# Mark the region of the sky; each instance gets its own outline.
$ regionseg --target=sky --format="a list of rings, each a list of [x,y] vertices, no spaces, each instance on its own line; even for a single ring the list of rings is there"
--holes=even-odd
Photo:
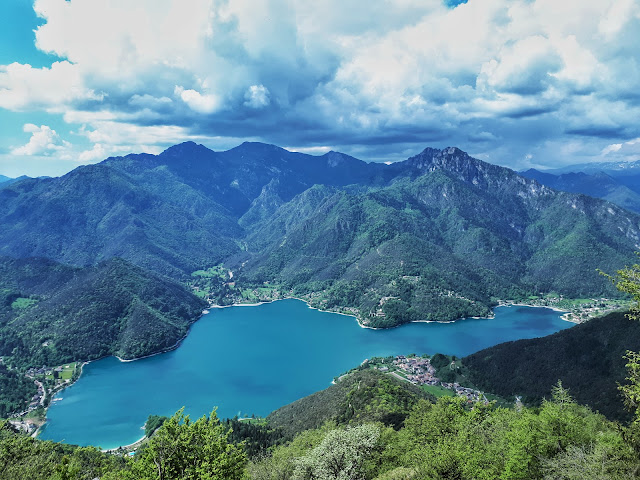
[[[640,0],[260,0],[1,0],[0,5],[0,175],[61,175],[80,165],[127,153],[157,153],[174,144],[191,140],[222,151],[246,141],[260,141],[311,154],[340,151],[367,161],[399,161],[430,147],[456,146],[480,159],[517,169],[558,167],[573,163],[640,160]]]

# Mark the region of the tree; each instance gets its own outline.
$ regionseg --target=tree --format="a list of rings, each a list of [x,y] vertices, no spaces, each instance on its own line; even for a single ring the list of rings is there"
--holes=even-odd
[[[625,357],[628,361],[626,365],[629,375],[627,379],[630,383],[619,387],[625,398],[625,403],[629,409],[635,413],[634,422],[636,427],[640,428],[640,352],[636,352],[628,351]],[[613,276],[600,272],[612,281],[618,290],[629,294],[633,297],[634,304],[627,315],[631,320],[640,320],[640,264],[635,264],[630,267],[626,267],[620,270]]]
[[[640,456],[640,352],[627,351],[626,358],[628,362],[626,365],[629,376],[627,378],[629,384],[618,386],[625,399],[625,404],[634,414],[634,419],[631,426],[624,434],[628,442]],[[615,276],[611,276],[600,272],[609,278],[619,290],[632,295],[634,303],[627,316],[633,320],[640,320],[640,264],[635,264],[630,267],[626,267],[617,271]]]
[[[182,409],[166,420],[133,462],[129,478],[143,480],[170,480],[174,479],[189,480],[228,480],[241,479],[246,461],[246,457],[241,446],[234,445],[228,442],[230,431],[221,425],[214,410],[208,418],[204,416],[192,423]]]
[[[317,480],[357,480],[365,478],[364,464],[374,451],[380,437],[380,429],[371,423],[349,428],[330,431],[321,443],[306,455],[298,459],[294,475],[294,479]]]

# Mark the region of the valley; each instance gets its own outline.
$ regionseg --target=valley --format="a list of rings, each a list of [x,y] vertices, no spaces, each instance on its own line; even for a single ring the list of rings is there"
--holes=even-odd
[[[264,416],[270,428],[278,428],[279,407],[316,391],[366,358],[397,357],[387,375],[410,386],[388,387],[402,398],[464,397],[465,404],[487,398],[511,409],[516,395],[527,405],[536,405],[562,375],[552,368],[542,385],[522,385],[515,377],[497,386],[494,381],[509,374],[495,371],[479,359],[496,358],[499,366],[515,361],[510,342],[545,336],[633,304],[597,271],[611,272],[633,262],[640,247],[640,216],[604,200],[558,191],[506,169],[475,159],[456,148],[432,149],[391,165],[369,163],[335,152],[315,157],[260,143],[247,143],[220,153],[188,141],[156,155],[127,155],[77,169],[59,178],[22,179],[0,188],[0,354],[3,364],[0,381],[16,387],[0,403],[6,411],[42,415],[45,383],[37,368],[86,362],[81,379],[52,400],[40,438],[113,449],[136,442],[149,414],[169,417],[181,407],[194,416],[208,413],[214,404],[223,418]],[[607,403],[613,387],[594,374],[592,382],[572,384],[582,373],[566,383],[578,386],[578,397],[616,418],[624,418],[619,403]],[[404,362],[410,351],[447,359],[438,373]],[[383,409],[380,417],[393,424],[411,413]],[[334,405],[339,419],[367,417]],[[319,428],[316,414],[298,419],[308,428]],[[598,399],[591,390],[606,383],[605,399]],[[385,365],[366,362],[366,369],[384,373]],[[352,375],[370,375],[359,369],[336,384],[349,383]],[[490,347],[511,352],[485,354]],[[17,427],[33,429],[30,419]]]

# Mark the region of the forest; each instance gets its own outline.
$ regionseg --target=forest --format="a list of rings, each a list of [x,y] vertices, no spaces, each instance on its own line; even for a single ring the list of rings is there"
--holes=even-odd
[[[627,374],[624,356],[628,350],[640,351],[640,322],[629,319],[626,313],[616,312],[605,316],[592,319],[587,322],[546,337],[505,343],[480,351],[464,358],[463,363],[468,370],[470,379],[485,391],[512,398],[516,394],[521,395],[524,402],[533,405],[539,405],[540,401],[551,394],[551,386],[560,379],[579,403],[587,405],[613,420],[626,421],[630,420],[630,413],[625,409],[622,397],[617,390],[617,385],[624,383]]]

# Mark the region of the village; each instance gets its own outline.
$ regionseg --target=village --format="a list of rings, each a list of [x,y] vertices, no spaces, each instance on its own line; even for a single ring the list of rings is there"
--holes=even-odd
[[[565,312],[561,318],[572,323],[583,323],[595,317],[602,316],[615,311],[629,308],[631,303],[628,299],[599,297],[601,298],[571,299],[564,298],[562,295],[554,294],[539,295],[541,296],[532,295],[525,300],[499,302],[499,305],[517,305],[543,307],[551,308]]]
[[[436,375],[436,369],[431,363],[431,359],[426,356],[419,357],[414,355],[405,356],[399,355],[394,357],[377,358],[370,361],[368,359],[362,364],[367,366],[389,374],[397,378],[414,384],[420,386],[427,386],[440,387],[451,391],[456,395],[466,398],[469,403],[474,403],[482,401],[487,403],[488,401],[484,394],[478,390],[462,386],[456,382],[451,383],[442,381]]]
[[[38,412],[38,409],[46,409],[53,399],[56,392],[71,384],[74,379],[79,375],[81,366],[77,361],[64,365],[53,367],[46,366],[29,368],[25,373],[26,377],[33,380],[37,388],[37,393],[33,395],[29,403],[24,410],[13,414],[8,422],[15,428],[33,436],[44,421],[44,412]]]

